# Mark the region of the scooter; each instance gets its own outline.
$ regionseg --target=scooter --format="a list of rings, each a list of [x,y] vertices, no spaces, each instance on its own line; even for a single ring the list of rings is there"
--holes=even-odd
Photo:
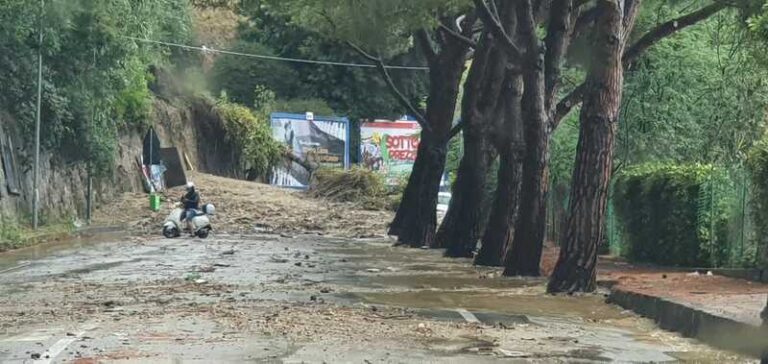
[[[207,238],[212,229],[209,216],[215,215],[215,207],[211,204],[207,204],[203,206],[202,210],[197,210],[195,215],[191,221],[192,228],[194,231],[194,235],[202,239]],[[186,221],[182,222],[182,216],[185,212],[181,204],[177,204],[175,209],[171,212],[163,226],[163,235],[167,238],[175,238],[181,236],[181,232],[185,230]]]

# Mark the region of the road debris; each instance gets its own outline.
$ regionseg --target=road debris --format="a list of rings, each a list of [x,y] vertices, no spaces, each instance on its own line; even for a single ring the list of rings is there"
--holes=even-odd
[[[352,203],[330,201],[311,197],[305,192],[289,190],[258,183],[238,180],[192,172],[190,178],[194,180],[203,197],[204,203],[212,203],[216,205],[217,213],[211,220],[216,232],[277,233],[292,239],[298,235],[308,233],[349,237],[369,236],[373,233],[380,235],[386,228],[393,216],[393,212],[379,210],[375,211],[367,210]],[[131,222],[128,230],[160,235],[162,225],[173,204],[165,203],[160,212],[151,212],[146,205],[146,194],[127,193],[116,201],[96,211],[93,223],[106,226],[125,226],[126,220]],[[167,201],[177,201],[184,192],[183,187],[168,190],[163,198]],[[121,210],[120,214],[113,213]]]

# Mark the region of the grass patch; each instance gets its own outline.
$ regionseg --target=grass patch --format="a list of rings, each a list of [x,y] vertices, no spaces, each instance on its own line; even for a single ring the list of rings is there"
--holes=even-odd
[[[0,222],[0,252],[23,248],[44,242],[59,240],[71,236],[74,230],[73,224],[66,222],[61,222],[44,226],[35,231],[30,227],[11,219],[2,219]]]

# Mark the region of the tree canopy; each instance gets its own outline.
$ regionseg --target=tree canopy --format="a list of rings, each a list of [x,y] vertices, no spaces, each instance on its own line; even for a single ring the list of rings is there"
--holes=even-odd
[[[123,127],[146,124],[150,105],[147,68],[150,63],[161,62],[171,54],[167,50],[141,46],[124,36],[131,35],[138,37],[188,39],[190,26],[187,0],[143,1],[113,0],[99,0],[47,1],[44,10],[37,1],[11,0],[0,3],[0,84],[4,85],[0,97],[0,108],[10,113],[18,122],[28,138],[33,135],[36,95],[38,37],[41,9],[43,36],[43,120],[42,131],[44,147],[58,151],[65,157],[92,161],[94,168],[105,170],[112,164],[118,130]]]

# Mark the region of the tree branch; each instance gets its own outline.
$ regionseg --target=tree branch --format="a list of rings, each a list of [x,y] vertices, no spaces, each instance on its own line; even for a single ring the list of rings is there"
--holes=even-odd
[[[462,42],[469,47],[473,49],[477,49],[477,43],[473,40],[455,31],[441,22],[438,28],[448,35]]]
[[[592,0],[576,0],[574,4],[574,5],[576,8],[580,8],[582,6],[587,4]]]
[[[283,153],[284,157],[291,161],[296,163],[302,167],[306,170],[311,173],[315,171],[319,166],[315,164],[313,164],[307,160],[302,159],[299,157],[289,149],[286,148]]]
[[[419,124],[425,132],[431,133],[432,129],[426,118],[424,117],[423,113],[414,106],[396,86],[388,70],[380,57],[376,57],[366,52],[361,48],[353,43],[348,41],[347,44],[363,57],[374,63],[387,84],[390,90],[397,99],[401,106],[408,110],[417,120]]]
[[[437,54],[430,39],[429,35],[426,30],[422,29],[415,32],[415,38],[425,56],[430,67],[434,67],[437,59]]]
[[[538,72],[543,70],[541,55],[541,43],[536,33],[537,26],[531,0],[522,0],[517,4],[518,8],[517,12],[518,24],[518,37],[524,41],[526,52],[526,58],[525,62],[527,68],[531,68],[528,72]]]
[[[465,122],[461,121],[451,129],[448,135],[448,139],[449,141],[455,137],[461,132],[464,127],[464,123]]]
[[[716,2],[690,14],[669,21],[661,24],[646,34],[634,43],[624,54],[624,65],[633,63],[641,54],[660,40],[677,32],[687,27],[691,26],[708,18],[728,6],[725,2]]]
[[[597,16],[598,12],[597,7],[592,7],[585,11],[583,11],[577,19],[574,25],[572,39],[575,39],[581,36],[594,22]]]
[[[626,46],[635,24],[636,19],[639,13],[641,0],[624,0],[624,11],[622,21],[623,30],[622,41],[624,46]]]
[[[696,24],[710,17],[729,5],[721,2],[716,2],[684,16],[683,16],[658,25],[639,39],[624,52],[622,62],[625,69],[629,67],[633,63],[647,50],[661,40],[678,32],[688,27]],[[552,119],[551,126],[552,130],[556,129],[564,117],[577,105],[581,103],[586,86],[582,83],[562,99],[556,107],[555,114]]]
[[[581,103],[585,89],[586,89],[586,84],[582,83],[573,90],[567,95],[563,98],[560,101],[557,105],[555,110],[555,114],[552,119],[551,124],[551,130],[556,130],[563,118],[568,115],[573,108]]]
[[[545,40],[545,45],[546,49],[545,54],[544,68],[545,74],[545,99],[546,107],[549,111],[555,101],[561,72],[561,64],[571,40],[571,35],[573,4],[573,0],[554,0],[550,9],[549,23]]]
[[[550,0],[536,0],[533,6],[533,11],[536,24],[541,24],[547,20],[546,16],[551,10],[554,1]]]
[[[479,17],[486,26],[490,28],[491,33],[493,34],[502,41],[505,50],[510,53],[510,56],[514,58],[522,56],[520,48],[506,32],[498,17],[494,15],[485,0],[473,0],[477,8]]]

